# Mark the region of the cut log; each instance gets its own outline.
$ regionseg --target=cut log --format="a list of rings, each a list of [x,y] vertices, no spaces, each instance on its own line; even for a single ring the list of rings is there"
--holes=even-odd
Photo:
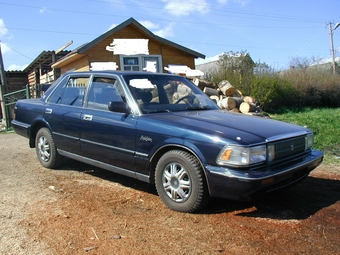
[[[245,96],[243,99],[243,101],[247,103],[251,103],[256,104],[256,99],[253,97],[249,96]]]
[[[240,112],[245,113],[255,112],[256,110],[256,105],[252,103],[243,102],[243,104],[242,102],[239,108]]]
[[[219,97],[215,95],[211,95],[213,96],[210,96],[211,101],[212,100],[217,104],[219,100]]]
[[[222,109],[224,109],[222,104],[222,100],[218,100],[220,101],[217,101],[217,106]]]
[[[197,86],[198,86],[202,91],[205,87],[214,88],[216,87],[214,83],[210,81],[200,79],[196,78],[193,81],[193,83]]]
[[[239,109],[238,108],[234,108],[234,109],[228,111],[231,112],[240,113]]]
[[[251,112],[247,113],[244,114],[254,116],[260,117],[264,117],[264,115],[260,112]]]
[[[228,97],[233,95],[235,91],[235,88],[226,80],[222,80],[218,85],[222,93]]]
[[[236,97],[243,97],[243,95],[241,91],[237,89],[236,89],[233,95],[231,96]]]
[[[221,100],[221,104],[223,108],[224,109],[231,110],[235,108],[236,108],[236,102],[234,98],[230,97],[227,97]]]
[[[243,103],[244,102],[242,97],[231,97],[235,100],[236,104],[236,108],[239,108],[242,102]]]
[[[203,92],[209,96],[214,96],[212,95],[219,96],[219,91],[215,89],[207,87],[204,87]]]

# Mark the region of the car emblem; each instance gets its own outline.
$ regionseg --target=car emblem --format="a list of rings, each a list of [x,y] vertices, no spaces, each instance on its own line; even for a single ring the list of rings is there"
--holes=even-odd
[[[143,141],[148,142],[152,142],[152,138],[148,136],[141,135],[140,140]]]
[[[291,151],[294,151],[294,144],[292,143],[291,142],[290,147]]]

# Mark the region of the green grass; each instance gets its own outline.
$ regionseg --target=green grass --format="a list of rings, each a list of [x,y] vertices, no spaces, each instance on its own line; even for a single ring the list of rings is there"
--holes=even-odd
[[[274,119],[296,124],[302,126],[306,126],[314,132],[315,136],[314,144],[314,148],[323,151],[325,155],[324,163],[333,164],[340,164],[340,108],[331,109],[327,108],[316,109],[304,108],[300,109],[287,110],[283,111],[281,110],[279,114],[271,114],[270,116]]]

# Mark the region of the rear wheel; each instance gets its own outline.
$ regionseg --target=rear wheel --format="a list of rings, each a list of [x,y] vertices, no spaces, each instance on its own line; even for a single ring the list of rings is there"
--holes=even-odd
[[[50,131],[46,128],[41,128],[37,133],[35,142],[36,152],[38,158],[42,166],[53,169],[58,167],[61,163],[62,159],[62,156],[58,153]]]
[[[209,200],[209,194],[202,167],[198,159],[191,154],[187,152],[179,150],[173,150],[164,154],[160,159],[156,167],[155,180],[156,187],[158,194],[162,200],[170,209],[181,212],[194,212],[204,207]]]

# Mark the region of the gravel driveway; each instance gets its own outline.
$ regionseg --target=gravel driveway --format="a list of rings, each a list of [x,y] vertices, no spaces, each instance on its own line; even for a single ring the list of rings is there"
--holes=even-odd
[[[28,147],[28,140],[15,134],[0,134],[0,220],[0,254],[73,254],[225,254],[340,254],[340,167],[323,164],[311,173],[309,177],[297,186],[278,194],[264,197],[250,202],[243,203],[213,198],[205,210],[195,214],[187,214],[171,211],[164,206],[156,194],[155,189],[147,184],[67,159],[60,170],[49,170],[41,167],[35,155],[35,150]]]

